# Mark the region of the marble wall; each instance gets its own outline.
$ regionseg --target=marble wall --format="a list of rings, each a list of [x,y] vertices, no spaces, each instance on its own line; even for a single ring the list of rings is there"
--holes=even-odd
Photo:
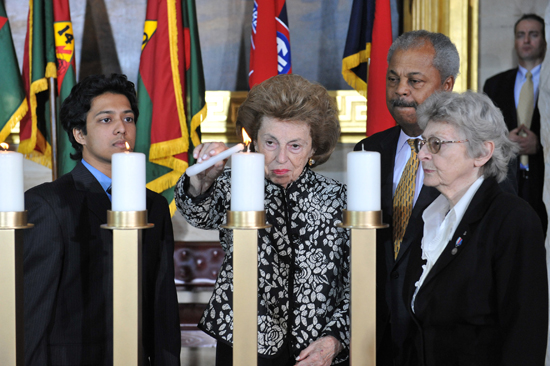
[[[514,49],[514,23],[520,18],[522,14],[531,13],[535,13],[544,18],[546,8],[549,2],[548,0],[479,0],[480,5],[479,24],[479,89],[482,90],[485,80],[498,73],[517,66],[517,58]]]

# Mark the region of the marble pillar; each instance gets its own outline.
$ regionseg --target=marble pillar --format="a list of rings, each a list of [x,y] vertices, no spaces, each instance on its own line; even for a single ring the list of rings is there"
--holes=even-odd
[[[540,134],[541,144],[543,148],[545,164],[545,181],[543,191],[543,200],[550,215],[550,183],[550,61],[549,52],[547,48],[545,59],[542,65],[539,86],[539,91],[538,106],[541,118],[541,129]],[[545,13],[545,18],[546,40],[550,39],[550,4],[548,4]],[[550,236],[547,231],[545,244],[547,256],[547,266],[550,266]],[[548,344],[545,365],[550,366],[550,342]],[[550,282],[550,274],[549,276],[549,284]],[[550,334],[550,325],[549,332]]]

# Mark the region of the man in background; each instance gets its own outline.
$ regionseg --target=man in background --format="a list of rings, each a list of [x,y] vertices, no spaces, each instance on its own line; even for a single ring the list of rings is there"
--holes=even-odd
[[[547,213],[542,197],[544,181],[544,159],[540,139],[540,114],[537,105],[541,65],[544,59],[546,50],[545,29],[544,19],[534,14],[525,14],[516,23],[514,28],[515,40],[515,48],[518,59],[518,67],[505,71],[490,78],[486,81],[483,90],[501,110],[510,133],[509,138],[520,145],[520,154],[517,160],[517,170],[518,194],[534,208],[542,222],[544,231],[546,234],[548,220]]]
[[[136,123],[139,114],[134,86],[124,75],[114,74],[110,77],[93,75],[83,80],[74,87],[61,108],[60,120],[75,150],[71,157],[79,162],[72,171],[53,182],[40,185],[27,191],[25,197],[28,220],[36,226],[25,232],[24,253],[24,273],[25,365],[30,366],[63,365],[113,365],[113,231],[99,228],[107,222],[107,212],[111,207],[111,154],[126,151],[126,141],[133,150],[136,134]],[[142,295],[143,365],[178,365],[181,346],[176,292],[174,284],[172,225],[167,202],[162,196],[148,190],[146,196],[148,220],[155,227],[143,231]]]
[[[452,90],[459,70],[460,61],[457,49],[447,36],[422,30],[405,33],[395,40],[389,50],[386,86],[386,105],[398,125],[360,141],[354,149],[381,152],[381,192],[383,221],[390,224],[390,229],[378,230],[377,237],[377,364],[382,366],[391,365],[397,366],[406,365],[415,366],[418,362],[410,332],[412,319],[409,312],[410,304],[406,304],[402,296],[406,269],[409,257],[411,243],[420,239],[422,232],[422,212],[440,193],[432,187],[423,187],[423,172],[414,149],[414,140],[421,137],[422,131],[417,123],[416,108],[435,92]]]

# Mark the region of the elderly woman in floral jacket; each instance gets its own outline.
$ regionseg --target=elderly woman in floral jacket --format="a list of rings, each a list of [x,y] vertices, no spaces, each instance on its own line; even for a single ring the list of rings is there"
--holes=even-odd
[[[350,324],[349,237],[346,230],[336,227],[346,206],[346,190],[345,185],[314,172],[311,168],[326,162],[334,149],[341,131],[334,102],[324,87],[312,83],[297,75],[278,75],[252,88],[238,112],[237,129],[244,128],[253,141],[252,150],[265,154],[265,209],[270,228],[260,230],[258,240],[259,277],[258,290],[258,365],[348,365]],[[205,229],[219,229],[221,244],[225,252],[225,257],[212,297],[200,323],[200,328],[218,340],[216,365],[232,365],[232,306],[233,302],[232,231],[221,227],[226,221],[226,213],[230,207],[230,169],[224,169],[225,160],[191,178],[184,174],[176,186],[176,202],[180,211],[191,225]],[[227,149],[224,143],[203,143],[195,148],[194,155],[199,163]]]

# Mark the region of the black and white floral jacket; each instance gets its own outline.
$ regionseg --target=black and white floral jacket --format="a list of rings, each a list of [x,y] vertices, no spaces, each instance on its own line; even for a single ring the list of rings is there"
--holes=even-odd
[[[258,331],[258,353],[267,356],[277,355],[285,342],[289,342],[296,355],[318,338],[332,334],[345,347],[334,362],[345,361],[349,354],[350,320],[349,234],[347,230],[334,226],[342,219],[342,210],[346,208],[346,186],[316,173],[306,167],[298,179],[285,188],[265,179],[265,206],[267,220],[273,227],[259,230],[258,245],[259,276]],[[193,198],[186,194],[189,178],[183,175],[176,187],[176,203],[179,210],[190,224],[201,229],[220,229],[220,242],[226,254],[208,307],[203,315],[200,325],[204,331],[222,341],[232,344],[232,296],[233,286],[232,251],[233,231],[219,227],[226,222],[226,213],[230,206],[230,170],[226,169],[206,193]]]

